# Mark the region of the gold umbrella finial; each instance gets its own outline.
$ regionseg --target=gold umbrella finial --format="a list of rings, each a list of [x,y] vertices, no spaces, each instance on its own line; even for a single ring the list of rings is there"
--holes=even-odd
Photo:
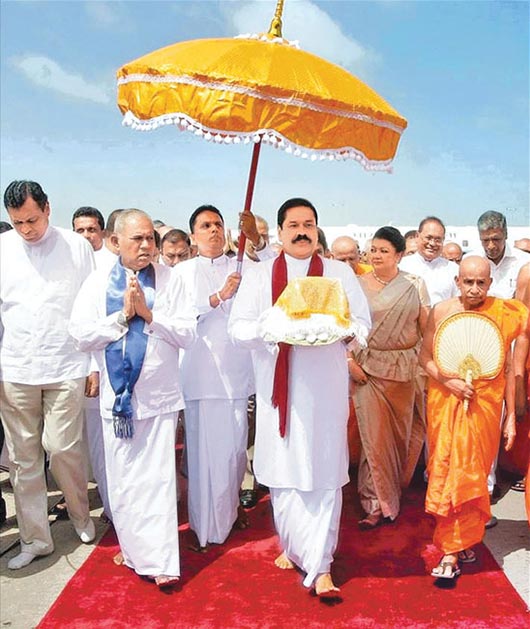
[[[282,38],[282,14],[283,10],[284,0],[278,0],[276,7],[274,16],[272,20],[267,34],[272,37]]]

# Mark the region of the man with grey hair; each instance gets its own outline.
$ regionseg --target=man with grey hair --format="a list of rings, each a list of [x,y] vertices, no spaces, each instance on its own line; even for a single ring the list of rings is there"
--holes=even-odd
[[[155,245],[153,224],[147,213],[132,209],[121,212],[117,218],[112,240],[120,256],[111,271],[97,270],[84,283],[75,302],[69,330],[81,351],[93,352],[101,377],[100,403],[110,506],[113,520],[125,564],[138,574],[150,578],[161,588],[172,585],[180,577],[175,458],[174,449],[178,412],[185,406],[179,380],[179,350],[192,345],[196,335],[196,317],[181,280],[170,268],[152,262]]]
[[[530,260],[530,254],[510,246],[507,242],[508,235],[506,218],[502,213],[495,211],[486,211],[478,218],[477,225],[483,250],[478,250],[465,255],[477,255],[487,259],[490,265],[492,284],[488,294],[493,296],[507,299],[513,297],[515,293],[518,273],[522,266]]]
[[[509,299],[514,297],[517,285],[517,278],[519,271],[530,259],[530,255],[516,248],[511,248],[507,241],[508,234],[506,217],[502,213],[495,211],[486,211],[478,218],[477,225],[482,246],[483,249],[468,253],[464,258],[473,255],[487,259],[489,263],[492,281],[490,288],[488,292],[491,296],[500,298]],[[496,484],[496,475],[497,459],[495,459],[488,478],[488,489],[490,496],[494,495]],[[498,523],[493,515],[485,527],[490,528]],[[500,423],[504,415],[504,410],[499,419]]]
[[[14,228],[0,237],[0,313],[2,336],[0,344],[0,405],[10,463],[10,470],[21,542],[21,552],[8,562],[8,569],[22,569],[37,557],[52,553],[54,549],[48,518],[44,454],[48,454],[51,472],[64,495],[70,519],[82,542],[87,543],[95,539],[95,527],[90,517],[87,490],[86,458],[83,446],[83,402],[86,379],[89,373],[89,357],[76,349],[67,329],[75,297],[82,283],[95,267],[92,249],[85,239],[71,231],[49,225],[50,207],[47,196],[37,181],[12,181],[5,191],[4,203]]]

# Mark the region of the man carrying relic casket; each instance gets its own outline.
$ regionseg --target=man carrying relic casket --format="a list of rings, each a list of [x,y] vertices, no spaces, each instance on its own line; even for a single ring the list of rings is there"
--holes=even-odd
[[[348,375],[345,347],[337,321],[345,322],[343,337],[351,337],[352,321],[356,319],[359,336],[366,334],[371,323],[368,304],[353,272],[346,264],[317,256],[317,211],[306,199],[294,198],[285,202],[278,211],[278,234],[284,249],[277,258],[261,262],[244,275],[234,302],[228,329],[235,342],[251,349],[256,381],[257,415],[254,467],[257,481],[269,487],[276,528],[279,535],[282,552],[275,562],[279,568],[288,569],[297,566],[305,573],[304,586],[313,587],[319,596],[336,596],[339,590],[332,581],[330,570],[337,542],[342,502],[342,486],[348,482],[347,422],[348,418]],[[329,301],[330,332],[317,329],[303,337],[302,344],[270,341],[272,337],[265,330],[263,320],[288,285],[292,288],[292,280],[305,277],[337,279],[337,295]],[[287,290],[281,299],[288,310]],[[299,328],[303,333],[304,325],[301,318]],[[319,298],[318,289],[313,296]]]

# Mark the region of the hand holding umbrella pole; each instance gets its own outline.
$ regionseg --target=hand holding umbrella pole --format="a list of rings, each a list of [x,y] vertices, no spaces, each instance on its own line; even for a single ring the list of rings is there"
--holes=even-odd
[[[248,180],[246,198],[243,213],[250,213],[251,208],[258,162],[261,145],[261,135],[258,141],[254,144]],[[240,273],[242,265],[246,239],[246,236],[241,229],[239,237],[237,259],[237,272]]]

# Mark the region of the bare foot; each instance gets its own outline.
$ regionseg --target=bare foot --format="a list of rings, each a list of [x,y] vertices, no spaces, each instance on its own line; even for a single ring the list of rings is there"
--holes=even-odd
[[[238,530],[246,530],[249,526],[249,519],[247,514],[243,508],[240,505],[238,508],[238,515],[236,520],[234,524],[234,528]]]
[[[208,549],[208,544],[205,546],[201,546],[199,541],[196,535],[193,531],[190,531],[190,539],[187,545],[187,549],[200,553],[206,553]]]
[[[173,577],[165,575],[160,575],[154,578],[156,585],[160,588],[166,588],[174,585],[179,582],[179,577]]]
[[[334,585],[330,573],[323,573],[318,576],[315,581],[315,592],[317,596],[325,598],[332,598],[337,596],[340,591],[340,589]]]
[[[117,565],[119,566],[124,564],[124,558],[122,553],[120,550],[113,558],[113,562]]]
[[[288,569],[294,569],[294,565],[292,561],[289,559],[284,550],[275,560],[275,565],[281,569],[285,570]]]

